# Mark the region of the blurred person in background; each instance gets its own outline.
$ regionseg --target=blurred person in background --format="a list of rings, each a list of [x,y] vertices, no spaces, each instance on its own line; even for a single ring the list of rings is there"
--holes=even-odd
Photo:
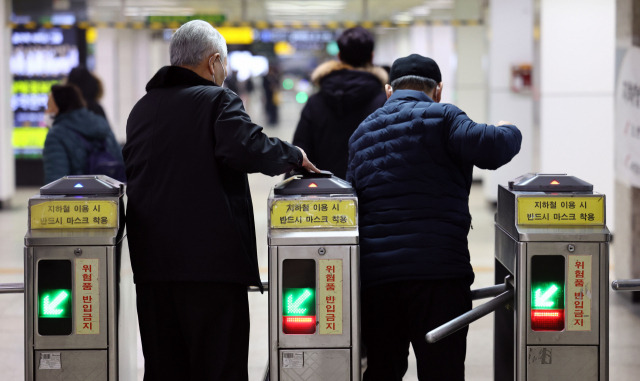
[[[248,379],[249,313],[247,285],[262,287],[258,265],[253,209],[247,174],[257,172],[274,176],[299,167],[319,171],[307,159],[304,151],[276,138],[270,138],[248,116],[238,95],[222,86],[226,77],[227,45],[222,35],[206,21],[194,20],[184,24],[173,34],[170,44],[170,66],[162,67],[146,85],[147,93],[136,103],[127,120],[127,138],[124,150],[127,180],[127,233],[137,297],[137,309],[145,367],[144,381],[178,380],[241,381]]]
[[[279,119],[279,104],[280,100],[279,98],[280,76],[277,69],[270,63],[267,74],[262,77],[262,82],[264,93],[264,108],[267,118],[267,124],[270,126],[277,126]]]
[[[224,87],[225,87],[239,95],[240,94],[239,87],[239,82],[237,76],[238,72],[235,70],[230,70],[229,74],[226,78],[224,83]],[[245,108],[246,110],[246,106],[245,104]]]
[[[318,66],[311,75],[312,82],[320,88],[319,92],[311,96],[302,111],[293,139],[293,144],[301,147],[320,168],[331,172],[342,179],[346,177],[349,138],[361,122],[369,115],[385,103],[386,99],[384,89],[388,76],[385,70],[372,64],[374,48],[374,36],[363,27],[354,27],[344,31],[337,40],[339,49],[338,60],[328,61]]]
[[[45,115],[54,120],[46,137],[43,154],[45,183],[49,183],[67,175],[81,175],[86,174],[88,154],[86,142],[104,142],[107,150],[113,157],[122,162],[122,152],[106,120],[102,117],[88,110],[80,91],[76,86],[55,84],[51,88]]]
[[[103,94],[103,88],[102,83],[97,76],[96,76],[83,66],[77,66],[70,71],[66,81],[68,84],[72,84],[79,88],[86,103],[87,109],[104,118],[107,119],[105,112],[99,102]]]

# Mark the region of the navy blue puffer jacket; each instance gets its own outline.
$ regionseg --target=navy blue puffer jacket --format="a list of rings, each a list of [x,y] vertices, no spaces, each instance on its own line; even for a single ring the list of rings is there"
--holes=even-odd
[[[396,90],[383,106],[364,120],[349,139],[349,164],[347,176],[357,191],[359,203],[362,287],[366,287],[401,280],[466,278],[473,282],[473,272],[470,262],[467,239],[471,223],[468,202],[474,165],[484,169],[495,169],[507,163],[519,152],[522,138],[519,130],[513,125],[498,126],[475,123],[455,105],[435,103],[423,92],[411,90]]]

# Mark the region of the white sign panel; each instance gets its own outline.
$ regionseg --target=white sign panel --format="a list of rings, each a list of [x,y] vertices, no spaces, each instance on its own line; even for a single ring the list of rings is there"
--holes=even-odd
[[[627,51],[620,67],[616,88],[615,145],[615,173],[621,181],[636,187],[640,187],[640,69],[640,47],[631,47]]]

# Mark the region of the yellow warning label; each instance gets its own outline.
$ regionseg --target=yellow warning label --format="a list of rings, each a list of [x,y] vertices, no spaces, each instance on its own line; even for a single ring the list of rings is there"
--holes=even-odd
[[[319,334],[342,334],[342,313],[343,309],[342,292],[343,282],[342,263],[342,259],[330,260],[319,260],[319,277],[318,281],[319,287]]]
[[[356,204],[354,200],[278,200],[273,203],[271,207],[271,228],[295,228],[356,227]]]
[[[99,309],[100,301],[99,278],[99,259],[75,259],[75,309],[76,334],[100,334],[100,329]]]
[[[591,197],[580,196],[576,197],[557,197],[553,196],[539,197],[517,197],[518,215],[518,225],[574,225],[603,226],[605,223],[605,200],[603,196]]]
[[[592,290],[592,257],[589,255],[568,255],[568,267],[567,271],[568,291],[567,299],[568,303],[567,331],[591,331],[591,312]]]
[[[50,200],[30,206],[30,225],[31,229],[44,229],[55,228],[59,229],[80,228],[114,228],[118,226],[117,222],[118,205],[116,201],[96,200]]]

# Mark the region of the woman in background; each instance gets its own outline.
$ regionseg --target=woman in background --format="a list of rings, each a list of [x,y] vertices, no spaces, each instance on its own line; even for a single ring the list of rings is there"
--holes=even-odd
[[[122,164],[123,162],[121,150],[106,120],[102,117],[88,110],[79,89],[73,85],[52,85],[49,97],[46,113],[53,116],[53,124],[46,137],[43,154],[44,172],[46,184],[67,175],[81,175],[86,174],[89,149],[86,145],[100,142],[104,142],[107,151]]]

